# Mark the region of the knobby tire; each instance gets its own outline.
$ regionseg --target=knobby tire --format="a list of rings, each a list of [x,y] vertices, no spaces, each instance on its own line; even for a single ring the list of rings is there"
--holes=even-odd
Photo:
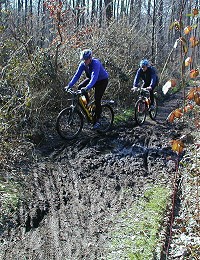
[[[114,113],[112,107],[108,104],[103,104],[102,106],[102,110],[100,122],[101,126],[100,127],[98,130],[99,133],[105,133],[109,131],[112,126],[114,118]]]
[[[80,111],[76,109],[74,110],[70,107],[63,109],[59,114],[56,120],[56,129],[59,135],[63,138],[67,140],[69,140],[73,139],[78,136],[81,131],[82,131],[83,125],[83,116]]]
[[[146,117],[146,106],[145,102],[141,100],[137,100],[136,104],[135,105],[135,120],[138,125],[142,125],[145,121]]]
[[[157,115],[158,108],[157,104],[157,100],[154,96],[154,109],[149,111],[149,115],[152,120],[156,120],[155,119]]]

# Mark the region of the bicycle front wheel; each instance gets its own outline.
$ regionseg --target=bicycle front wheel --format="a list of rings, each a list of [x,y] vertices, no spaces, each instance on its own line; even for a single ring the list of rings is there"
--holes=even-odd
[[[135,105],[135,120],[138,125],[142,125],[145,121],[146,117],[146,105],[144,101],[140,100],[138,100]]]
[[[100,122],[100,128],[98,130],[99,133],[104,133],[108,131],[111,127],[113,123],[114,117],[114,113],[112,107],[108,104],[103,104],[102,106],[102,110]]]
[[[153,107],[154,105],[153,110],[152,108],[149,112],[149,115],[152,120],[156,120],[154,119],[156,118],[158,109],[156,97],[154,97],[154,103]]]
[[[67,140],[70,140],[76,137],[81,131],[83,127],[83,117],[80,111],[76,109],[74,111],[73,109],[69,107],[62,110],[59,114],[56,121],[56,128],[59,135],[63,138]]]

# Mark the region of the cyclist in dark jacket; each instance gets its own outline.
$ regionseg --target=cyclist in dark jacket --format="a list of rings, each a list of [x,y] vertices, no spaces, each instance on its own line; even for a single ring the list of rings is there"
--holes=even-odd
[[[142,87],[147,89],[151,92],[150,93],[151,106],[153,109],[154,95],[153,91],[158,84],[158,76],[155,68],[149,65],[149,61],[145,59],[140,61],[140,68],[137,70],[136,75],[134,79],[132,91],[133,90],[134,92],[137,88],[140,80],[144,81],[143,82]]]
[[[101,114],[102,110],[101,105],[101,100],[106,88],[108,84],[108,77],[109,77],[108,73],[103,66],[101,62],[97,59],[92,57],[92,52],[90,49],[86,49],[81,52],[81,53],[80,57],[81,61],[75,74],[72,79],[69,83],[66,89],[71,88],[79,79],[83,72],[85,72],[87,78],[82,82],[79,84],[78,89],[80,89],[82,93],[86,96],[87,101],[89,101],[89,98],[87,92],[88,91],[92,88],[96,89],[95,90],[94,96],[96,108],[95,115],[95,122],[93,128],[97,130],[100,126],[100,121],[99,121]]]

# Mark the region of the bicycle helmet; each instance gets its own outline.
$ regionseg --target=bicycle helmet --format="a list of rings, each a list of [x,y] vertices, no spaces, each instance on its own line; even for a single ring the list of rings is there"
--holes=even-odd
[[[92,51],[90,49],[86,49],[82,51],[81,50],[80,59],[81,60],[86,60],[92,57]]]
[[[146,59],[144,59],[140,61],[140,67],[142,68],[144,66],[148,66],[149,65],[149,61]]]

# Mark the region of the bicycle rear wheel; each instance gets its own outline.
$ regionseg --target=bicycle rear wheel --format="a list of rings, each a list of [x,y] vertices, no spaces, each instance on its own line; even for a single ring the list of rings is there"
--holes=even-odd
[[[102,111],[100,121],[100,127],[97,131],[100,133],[104,133],[108,131],[111,127],[113,123],[114,117],[114,113],[112,107],[108,104],[103,104],[102,107]]]
[[[64,109],[59,113],[59,114],[56,120],[56,129],[59,135],[63,138],[67,140],[70,140],[76,137],[81,131],[83,127],[83,117],[80,111],[76,110],[78,109],[73,110],[73,109],[69,107]]]
[[[149,115],[152,120],[156,120],[154,119],[156,118],[158,109],[156,97],[154,97],[154,108],[149,111]]]
[[[144,101],[140,100],[138,100],[135,105],[135,120],[138,125],[142,125],[145,121],[146,117],[146,105]]]

